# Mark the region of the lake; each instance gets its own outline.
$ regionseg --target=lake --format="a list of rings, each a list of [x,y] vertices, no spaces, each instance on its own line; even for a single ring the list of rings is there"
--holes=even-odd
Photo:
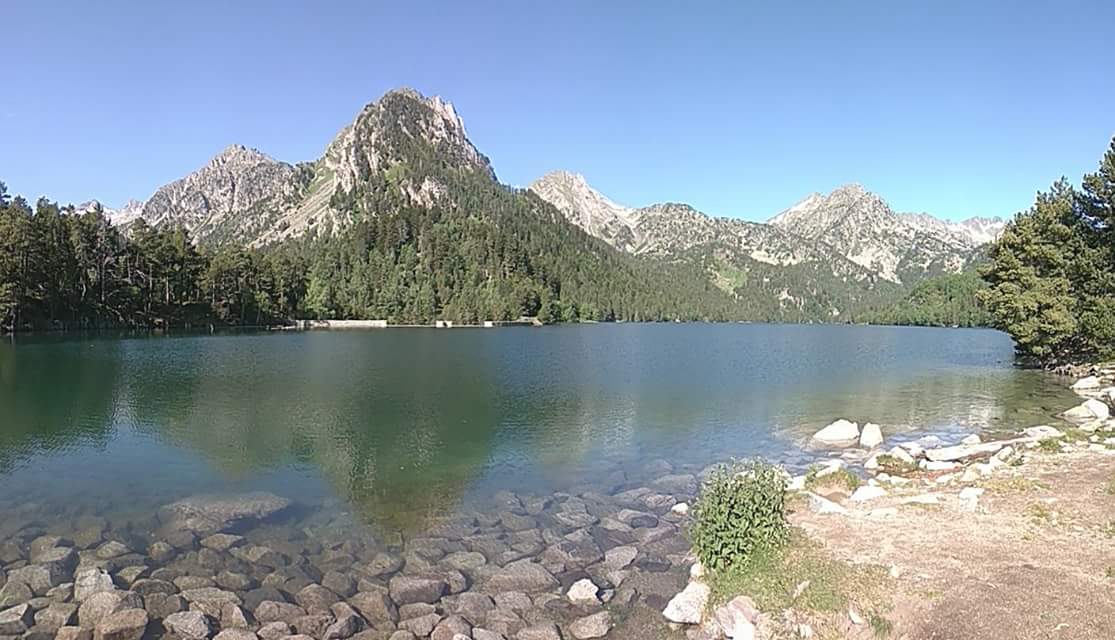
[[[90,339],[18,338],[0,351],[0,501],[31,499],[103,510],[152,508],[171,499],[200,492],[263,489],[312,503],[336,499],[358,512],[363,520],[377,526],[419,526],[424,513],[457,509],[499,489],[561,490],[617,469],[637,470],[653,459],[698,466],[727,458],[761,455],[799,469],[816,455],[801,448],[816,429],[839,417],[880,423],[888,438],[1015,429],[1048,419],[1071,401],[1071,394],[1044,373],[1013,368],[1010,338],[994,331],[851,326],[622,324],[485,330],[406,330]]]
[[[154,337],[18,338],[0,349],[0,610],[26,602],[36,607],[71,598],[64,584],[77,581],[87,598],[93,588],[129,588],[140,594],[158,638],[163,618],[190,605],[209,613],[223,628],[243,624],[244,614],[225,605],[236,601],[262,622],[281,614],[323,638],[333,615],[297,617],[341,596],[357,607],[378,639],[404,628],[424,637],[450,613],[510,638],[526,626],[559,622],[566,631],[585,611],[558,594],[588,576],[622,624],[609,638],[659,636],[664,603],[685,584],[689,563],[685,508],[696,497],[703,468],[734,457],[764,456],[798,473],[829,453],[808,448],[811,433],[838,417],[879,423],[890,443],[933,434],[950,443],[972,432],[1003,432],[1043,422],[1074,403],[1072,393],[1046,373],[1013,368],[1010,339],[993,331],[844,326],[616,324],[533,328],[355,331]]]

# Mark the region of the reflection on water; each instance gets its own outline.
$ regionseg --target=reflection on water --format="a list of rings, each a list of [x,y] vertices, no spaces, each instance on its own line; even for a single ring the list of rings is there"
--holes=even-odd
[[[871,327],[728,325],[617,325],[526,329],[276,334],[115,339],[23,339],[0,349],[0,505],[15,498],[141,511],[199,491],[255,488],[313,502],[339,498],[366,520],[390,526],[418,527],[422,514],[443,513],[505,487],[554,490],[589,481],[617,466],[636,470],[655,457],[699,465],[731,456],[761,455],[802,463],[799,447],[815,429],[838,417],[881,423],[885,432],[1008,430],[1044,421],[1069,403],[1070,394],[1042,373],[1014,369],[1009,339],[999,332]]]

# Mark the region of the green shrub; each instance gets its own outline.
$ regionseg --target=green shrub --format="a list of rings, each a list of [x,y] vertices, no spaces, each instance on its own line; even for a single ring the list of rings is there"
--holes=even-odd
[[[705,567],[714,570],[722,569],[746,561],[755,552],[780,546],[787,540],[789,531],[785,515],[786,478],[782,470],[768,463],[755,460],[718,467],[705,482],[693,510],[694,521],[689,531],[697,556]]]

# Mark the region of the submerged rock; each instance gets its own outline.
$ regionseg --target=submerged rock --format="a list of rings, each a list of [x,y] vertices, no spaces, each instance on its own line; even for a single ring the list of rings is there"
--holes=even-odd
[[[264,491],[233,495],[201,495],[189,497],[164,506],[159,510],[159,517],[161,521],[179,528],[208,535],[220,532],[239,524],[266,519],[290,507],[291,500]]]

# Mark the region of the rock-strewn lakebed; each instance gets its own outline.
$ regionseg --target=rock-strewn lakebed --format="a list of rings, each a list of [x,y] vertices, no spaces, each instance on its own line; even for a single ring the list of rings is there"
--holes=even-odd
[[[541,640],[742,635],[757,620],[761,631],[839,628],[846,636],[867,628],[844,614],[831,621],[760,610],[743,598],[724,607],[703,606],[718,597],[691,580],[695,564],[685,532],[689,510],[710,467],[656,460],[633,469],[618,466],[559,492],[500,491],[466,511],[429,518],[417,531],[380,531],[369,528],[341,504],[308,504],[269,492],[181,495],[125,518],[100,512],[81,502],[60,505],[17,496],[6,498],[0,523],[0,638],[219,638],[223,640],[295,638],[385,640]],[[942,546],[967,544],[958,531],[993,531],[1009,538],[1013,529],[988,529],[984,522],[1003,505],[994,487],[1061,459],[1068,461],[1059,471],[1080,479],[1079,463],[1100,476],[1110,463],[1109,417],[1070,413],[1079,428],[1030,431],[996,444],[931,436],[918,441],[881,427],[839,424],[832,440],[782,459],[801,492],[791,521],[847,559],[893,566],[892,580],[915,580],[912,588],[943,593],[972,562],[956,562],[940,548],[910,546],[910,532],[950,531]],[[970,637],[917,631],[922,611],[898,597],[889,616],[908,637]],[[1110,372],[1101,372],[1097,385],[1076,390],[1105,406],[1110,399]],[[869,480],[854,491],[823,479],[850,473]],[[1059,483],[1040,480],[1056,500],[1038,503],[1059,514]],[[1042,442],[1072,440],[1059,455]],[[1012,560],[1022,572],[1033,558]],[[971,547],[956,547],[956,556],[971,555]],[[932,604],[934,597],[923,593],[917,601]]]

